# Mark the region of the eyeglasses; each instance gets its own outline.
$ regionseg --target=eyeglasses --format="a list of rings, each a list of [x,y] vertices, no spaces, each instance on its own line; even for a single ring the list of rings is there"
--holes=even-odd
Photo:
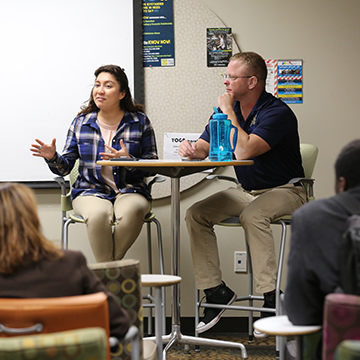
[[[235,76],[231,76],[225,73],[221,73],[220,75],[222,76],[224,80],[234,81],[235,80],[239,78],[250,78],[256,75],[246,76],[241,76],[237,77]]]

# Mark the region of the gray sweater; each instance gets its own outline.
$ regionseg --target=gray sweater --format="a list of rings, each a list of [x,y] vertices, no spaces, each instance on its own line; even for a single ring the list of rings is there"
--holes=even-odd
[[[291,322],[297,325],[321,325],[323,321],[323,308],[325,296],[330,293],[339,285],[339,250],[343,234],[346,228],[346,220],[350,213],[332,197],[327,199],[323,199],[308,203],[295,211],[292,217],[290,252],[288,262],[288,275],[285,296],[285,310]],[[360,202],[360,186],[349,190]]]

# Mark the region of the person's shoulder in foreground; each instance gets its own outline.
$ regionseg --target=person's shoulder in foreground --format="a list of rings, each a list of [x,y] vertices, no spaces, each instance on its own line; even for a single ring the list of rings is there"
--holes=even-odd
[[[336,199],[336,195],[330,198],[318,200],[305,205],[293,213],[292,221],[292,231],[288,267],[288,275],[285,296],[285,307],[288,317],[294,324],[303,325],[322,324],[323,316],[323,307],[325,296],[334,291],[339,284],[339,252],[349,213]],[[342,149],[335,163],[336,184],[335,185],[336,193],[347,192],[360,200],[360,152],[360,139],[351,142]]]

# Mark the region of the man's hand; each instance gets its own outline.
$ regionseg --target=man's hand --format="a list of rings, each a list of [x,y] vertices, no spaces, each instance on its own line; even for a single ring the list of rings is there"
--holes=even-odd
[[[182,157],[186,157],[189,159],[204,159],[208,156],[209,150],[209,143],[201,139],[200,139],[195,143],[190,143],[189,141],[185,140],[181,143],[178,150],[178,154]]]
[[[234,101],[235,103],[234,96],[230,93],[224,93],[224,94],[219,96],[218,99],[218,104],[223,113],[227,114],[229,116],[233,111]]]
[[[188,157],[190,158],[195,155],[196,149],[196,143],[190,143],[189,141],[185,140],[184,141],[180,143],[180,145],[178,149],[178,154],[182,157]]]

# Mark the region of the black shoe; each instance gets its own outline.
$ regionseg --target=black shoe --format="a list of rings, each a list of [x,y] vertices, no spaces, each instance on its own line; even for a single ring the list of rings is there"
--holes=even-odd
[[[275,309],[276,307],[276,292],[275,292],[268,294],[264,293],[264,301],[263,308],[271,308]],[[254,328],[253,334],[255,338],[264,338],[268,336],[268,334],[263,333],[255,329]],[[265,312],[261,312],[260,314],[261,318],[267,318],[265,317],[275,316],[275,313]],[[281,289],[279,293],[282,293]]]
[[[204,290],[207,299],[207,303],[215,304],[230,305],[236,300],[237,296],[223,281],[222,284],[217,287],[213,290]],[[195,330],[199,333],[205,332],[214,326],[219,320],[225,309],[205,308],[203,317],[197,326]]]
[[[266,308],[271,308],[275,309],[276,307],[276,292],[272,292],[274,293],[266,294],[264,292],[264,302],[263,307]],[[275,316],[275,313],[265,312],[261,312],[260,316],[263,318],[273,316]],[[284,293],[281,290],[280,289],[280,294]]]

